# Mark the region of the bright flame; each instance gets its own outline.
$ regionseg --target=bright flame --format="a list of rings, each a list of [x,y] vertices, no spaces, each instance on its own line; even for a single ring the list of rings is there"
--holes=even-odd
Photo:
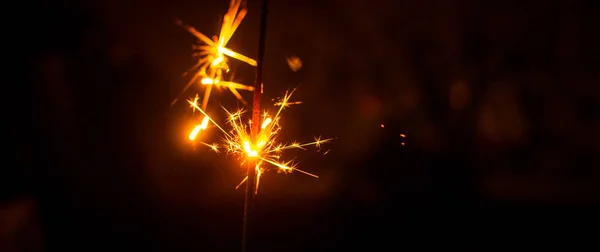
[[[288,173],[293,171],[297,171],[313,177],[318,178],[318,176],[298,169],[291,161],[280,161],[281,156],[283,151],[294,148],[303,149],[308,146],[313,146],[320,148],[322,144],[327,143],[333,139],[322,139],[318,136],[313,142],[305,143],[298,143],[294,142],[287,144],[282,144],[277,141],[277,135],[281,129],[279,122],[282,110],[292,104],[297,104],[300,102],[290,102],[289,100],[294,91],[286,93],[283,99],[278,104],[278,108],[276,113],[272,118],[268,113],[264,112],[260,131],[253,139],[250,132],[250,123],[244,123],[242,119],[243,110],[239,110],[234,112],[230,112],[224,109],[227,114],[228,122],[232,129],[228,132],[213,121],[206,114],[197,104],[194,99],[189,101],[191,106],[206,116],[215,126],[221,130],[225,137],[223,146],[225,146],[228,153],[236,154],[237,157],[242,160],[242,164],[246,162],[249,158],[257,159],[256,171],[257,173],[257,189],[261,175],[269,169],[262,164],[269,164],[280,172]],[[203,144],[210,147],[213,151],[218,152],[218,145]],[[238,186],[238,187],[248,180],[246,176]]]

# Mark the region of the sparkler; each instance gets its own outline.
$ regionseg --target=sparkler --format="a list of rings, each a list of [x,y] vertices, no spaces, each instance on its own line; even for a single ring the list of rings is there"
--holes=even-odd
[[[211,143],[199,142],[218,154],[224,150],[241,160],[241,165],[247,165],[247,176],[237,185],[236,189],[246,183],[246,196],[244,214],[243,239],[243,251],[247,248],[247,232],[255,195],[258,191],[258,187],[262,174],[271,170],[279,172],[288,173],[295,171],[317,178],[319,176],[298,169],[292,161],[282,161],[281,156],[285,150],[294,149],[304,149],[309,146],[321,147],[321,145],[332,140],[318,137],[312,142],[302,143],[293,142],[285,144],[278,141],[278,134],[281,130],[280,120],[282,111],[291,105],[302,103],[298,101],[289,101],[294,91],[286,92],[282,99],[274,104],[278,111],[272,116],[265,110],[261,116],[260,104],[262,91],[262,65],[265,47],[267,0],[262,0],[261,24],[260,29],[258,57],[256,61],[225,47],[247,12],[242,6],[242,0],[231,0],[229,9],[225,15],[219,37],[209,38],[192,27],[184,24],[180,21],[177,22],[199,39],[206,45],[197,46],[196,55],[200,57],[198,63],[187,72],[196,71],[194,75],[178,96],[179,97],[194,83],[199,79],[201,84],[206,87],[201,105],[197,105],[200,99],[197,94],[194,99],[187,100],[194,111],[198,111],[204,116],[201,122],[189,133],[189,140],[194,141],[200,132],[208,128],[211,123],[223,133],[223,141],[219,143]],[[253,91],[254,95],[251,120],[244,124],[242,117],[245,111],[241,109],[231,113],[223,107],[228,119],[226,121],[232,130],[227,131],[206,113],[206,109],[212,86],[228,88],[243,104],[247,105],[238,90]],[[230,71],[226,56],[239,60],[256,67],[256,80],[253,87],[230,81],[225,81],[224,76]],[[298,58],[296,65],[295,71],[299,70],[301,63]],[[171,105],[177,102],[176,98]]]

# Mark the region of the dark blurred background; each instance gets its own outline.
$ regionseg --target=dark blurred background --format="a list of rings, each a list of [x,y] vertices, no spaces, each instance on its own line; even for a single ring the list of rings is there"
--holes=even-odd
[[[373,250],[438,248],[478,250],[506,246],[515,248],[523,242],[548,245],[575,233],[579,242],[595,232],[600,185],[599,64],[598,11],[592,7],[593,1],[565,0],[516,1],[430,0],[383,1],[307,1],[269,1],[265,66],[265,105],[288,89],[299,87],[294,98],[304,103],[284,111],[282,139],[310,140],[316,135],[338,138],[321,151],[289,152],[289,158],[296,156],[302,169],[320,176],[319,180],[300,174],[266,174],[261,182],[251,233],[251,251],[311,251],[368,248]],[[9,150],[0,175],[0,251],[236,251],[240,249],[244,190],[233,190],[245,172],[234,161],[186,141],[187,130],[200,120],[183,101],[168,107],[188,80],[181,75],[195,60],[191,55],[195,38],[173,22],[179,18],[207,35],[216,34],[229,0],[63,1],[16,2],[5,8],[6,69],[4,118]],[[228,46],[250,57],[257,56],[259,3],[249,0],[247,16]],[[232,62],[238,81],[252,84],[254,68]],[[212,105],[237,106],[230,93],[215,94]],[[300,57],[304,68],[294,73],[285,61],[290,57]],[[194,86],[182,99],[202,91]]]

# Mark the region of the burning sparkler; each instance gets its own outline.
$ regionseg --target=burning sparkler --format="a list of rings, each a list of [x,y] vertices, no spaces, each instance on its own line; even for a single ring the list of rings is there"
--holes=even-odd
[[[211,144],[202,142],[202,144],[207,146],[212,150],[218,153],[223,149],[237,156],[241,161],[241,165],[254,160],[256,175],[257,173],[255,194],[257,191],[261,175],[265,172],[274,169],[278,172],[288,173],[295,171],[317,178],[318,176],[308,172],[299,169],[290,161],[281,161],[282,152],[291,149],[304,149],[309,146],[320,148],[322,144],[329,142],[332,138],[326,139],[316,138],[313,142],[305,143],[292,142],[288,144],[284,144],[278,141],[278,133],[282,129],[279,123],[281,116],[281,112],[292,104],[298,104],[299,102],[289,101],[294,91],[286,93],[282,99],[276,103],[277,111],[274,116],[270,116],[268,112],[263,112],[260,123],[260,128],[258,134],[252,139],[250,129],[253,122],[243,123],[242,116],[245,110],[238,110],[234,112],[229,112],[224,108],[228,118],[227,123],[231,126],[231,130],[227,131],[209,117],[204,110],[198,106],[198,98],[188,100],[188,102],[193,109],[203,113],[205,120],[198,127],[193,130],[189,136],[190,140],[194,140],[197,133],[200,129],[206,129],[205,125],[210,121],[224,134],[224,140],[222,144],[215,143]],[[248,178],[247,175],[236,188],[246,182]]]
[[[206,87],[203,98],[201,108],[205,110],[210,96],[212,87],[226,87],[246,106],[246,102],[239,93],[238,90],[243,90],[252,91],[253,87],[240,84],[228,81],[223,81],[224,75],[230,71],[229,66],[227,63],[227,56],[244,62],[252,66],[257,66],[257,61],[234,51],[226,47],[228,42],[236,30],[247,13],[247,9],[241,6],[243,0],[231,0],[228,10],[224,16],[219,36],[213,36],[213,40],[201,33],[191,26],[184,24],[181,20],[177,20],[177,23],[182,26],[189,32],[201,41],[204,45],[198,45],[194,47],[195,51],[194,56],[200,57],[198,62],[185,73],[194,72],[194,74],[178,96],[179,97],[193,84],[199,79],[201,84]],[[174,104],[178,100],[177,98],[171,103]]]
[[[207,129],[210,122],[224,134],[222,144],[200,142],[218,154],[223,148],[229,153],[235,154],[241,161],[241,165],[247,164],[247,175],[236,188],[246,183],[246,202],[244,211],[243,242],[243,252],[246,248],[249,218],[261,175],[268,170],[273,170],[286,173],[297,171],[313,177],[318,178],[318,176],[308,172],[297,169],[295,164],[290,161],[281,161],[281,156],[283,151],[295,148],[302,149],[310,145],[320,148],[322,144],[333,140],[317,138],[313,142],[300,144],[296,142],[285,144],[278,141],[277,137],[281,127],[279,123],[282,110],[293,104],[298,104],[302,102],[293,102],[289,100],[294,91],[286,93],[283,98],[274,105],[279,108],[272,118],[266,110],[260,117],[260,103],[262,91],[262,65],[265,47],[267,0],[262,0],[261,24],[259,38],[259,47],[257,60],[252,59],[227,48],[226,45],[247,13],[247,9],[242,6],[242,0],[231,0],[228,10],[224,17],[219,37],[213,36],[212,40],[192,27],[184,24],[180,21],[177,22],[205,44],[194,47],[198,51],[194,54],[200,58],[197,64],[187,72],[196,71],[191,79],[171,105],[193,84],[199,79],[201,84],[206,87],[201,105],[198,105],[199,95],[188,101],[194,111],[198,111],[204,116],[201,122],[189,134],[189,140],[194,141],[200,132]],[[232,113],[223,108],[228,117],[227,122],[231,127],[231,131],[226,131],[206,113],[206,108],[213,86],[228,88],[243,104],[248,105],[237,90],[253,91],[254,95],[251,120],[247,123],[242,122],[243,109]],[[224,80],[225,76],[230,70],[227,61],[227,56],[239,60],[256,67],[256,80],[254,86],[247,86],[242,84]],[[298,71],[301,67],[301,60],[297,60],[288,62],[293,71]]]

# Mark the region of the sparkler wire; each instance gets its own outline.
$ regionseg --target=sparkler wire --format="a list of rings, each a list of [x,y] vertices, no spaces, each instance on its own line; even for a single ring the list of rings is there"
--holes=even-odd
[[[262,88],[263,68],[264,55],[265,51],[266,33],[267,9],[267,0],[261,0],[261,12],[259,38],[259,44],[256,69],[256,80],[254,84],[254,91],[252,115],[251,138],[252,136],[254,142],[259,133],[260,111],[260,104]],[[257,179],[256,166],[258,161],[255,157],[248,160],[245,202],[243,224],[242,251],[244,252],[248,251],[248,232],[251,221],[251,214],[253,210]]]

